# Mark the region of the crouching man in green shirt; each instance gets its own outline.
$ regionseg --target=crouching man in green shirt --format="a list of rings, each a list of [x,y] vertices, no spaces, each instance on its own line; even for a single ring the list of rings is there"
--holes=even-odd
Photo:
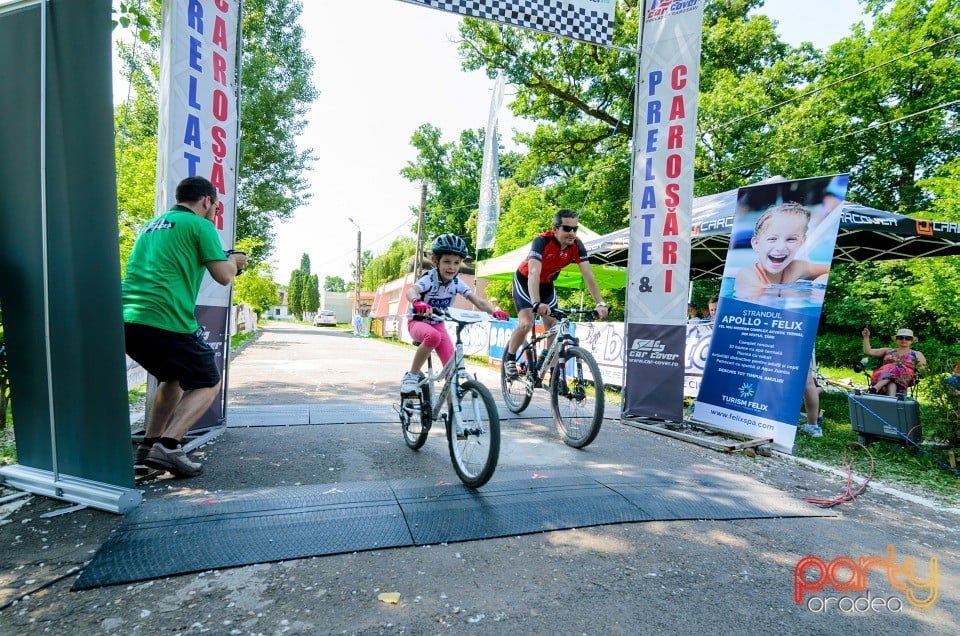
[[[136,239],[122,285],[126,353],[159,381],[149,415],[144,440],[136,451],[135,466],[137,474],[147,473],[150,467],[168,471],[177,476],[192,477],[202,473],[203,465],[189,459],[180,442],[218,396],[221,380],[213,349],[204,341],[195,314],[196,300],[204,273],[208,271],[216,282],[227,286],[247,263],[247,256],[241,253],[225,253],[214,225],[218,202],[216,188],[204,177],[188,177],[179,183],[176,190],[177,205],[166,213],[147,222]]]

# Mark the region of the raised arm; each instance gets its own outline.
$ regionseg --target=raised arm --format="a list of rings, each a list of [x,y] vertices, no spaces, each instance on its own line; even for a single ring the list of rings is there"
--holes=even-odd
[[[882,357],[888,352],[889,348],[883,348],[875,349],[871,348],[870,337],[870,331],[868,327],[865,327],[862,332],[863,340],[863,350],[864,354],[875,357]]]

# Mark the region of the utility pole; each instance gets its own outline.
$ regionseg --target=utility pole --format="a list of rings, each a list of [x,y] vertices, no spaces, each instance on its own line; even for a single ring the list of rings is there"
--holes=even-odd
[[[357,251],[355,269],[355,281],[354,294],[355,298],[354,309],[354,314],[359,316],[361,311],[360,288],[362,278],[361,273],[361,230],[358,224],[353,219],[348,217],[348,219],[357,229]]]
[[[421,273],[422,256],[424,251],[424,230],[425,212],[427,192],[426,182],[422,182],[421,187],[421,197],[418,221],[417,237],[414,266],[414,281],[419,280]]]

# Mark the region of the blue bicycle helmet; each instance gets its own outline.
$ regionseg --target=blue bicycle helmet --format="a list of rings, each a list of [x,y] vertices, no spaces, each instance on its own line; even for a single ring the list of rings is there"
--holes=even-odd
[[[433,242],[431,248],[432,254],[439,257],[444,254],[453,254],[461,256],[463,258],[467,258],[468,254],[467,246],[464,240],[455,234],[443,234],[436,237]]]

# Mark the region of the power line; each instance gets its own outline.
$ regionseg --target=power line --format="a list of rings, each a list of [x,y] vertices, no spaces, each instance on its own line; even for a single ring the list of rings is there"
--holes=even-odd
[[[836,141],[837,140],[867,132],[874,131],[879,128],[938,110],[942,110],[954,105],[960,104],[960,99],[940,104],[926,109],[889,120],[881,122],[874,122],[860,129],[834,136],[801,149],[797,147],[785,149],[784,152],[790,152],[801,151],[807,148],[825,145]],[[711,178],[721,176],[725,173],[730,173],[759,164],[763,161],[774,156],[771,154],[754,161],[740,165],[707,175],[703,178]]]
[[[383,240],[393,236],[406,225],[411,221],[405,221],[371,241],[369,244],[372,245],[376,244]],[[350,250],[329,258],[317,264],[318,268],[334,263],[343,258],[352,257],[355,253],[355,249],[350,249]]]
[[[954,34],[908,52],[889,60],[860,71],[856,73],[842,77],[823,86],[792,97],[779,103],[767,106],[759,110],[719,124],[705,131],[704,135],[713,132],[786,105],[793,102],[810,97],[839,84],[846,82],[878,69],[954,39],[960,38],[960,34]],[[935,110],[946,108],[958,102],[954,101],[935,106],[918,112],[881,123],[874,123],[863,129],[832,137],[829,139],[811,145],[818,146],[833,142],[840,139],[901,121]],[[774,155],[768,155],[758,160],[709,175],[705,178],[717,177],[726,172],[731,172],[756,165]],[[629,162],[627,157],[594,169],[587,173],[588,176]],[[797,147],[789,150],[799,150]]]
[[[781,102],[767,106],[761,109],[719,124],[705,131],[704,134],[708,134],[747,119],[758,116],[796,101],[810,97],[839,84],[846,82],[878,69],[954,39],[960,38],[960,34],[954,34],[908,52],[889,60],[860,71],[856,73],[842,77],[823,86],[795,96]],[[593,169],[585,174],[588,176],[629,162],[629,158],[623,158]],[[730,169],[735,170],[761,163],[756,161]],[[835,137],[823,142],[819,142],[813,145],[821,145],[843,137]],[[915,113],[912,117],[937,108]],[[890,124],[910,116],[884,123]],[[723,173],[715,173],[707,176],[713,177]],[[939,106],[944,108],[952,104],[946,104]],[[848,133],[842,136],[849,136],[854,133]]]
[[[955,34],[901,55],[853,74],[838,79],[823,86],[795,96],[781,102],[767,106],[759,110],[722,123],[704,131],[705,135],[734,124],[765,113],[771,110],[779,108],[795,101],[815,95],[827,89],[888,65],[953,39],[960,37],[960,34]]]

